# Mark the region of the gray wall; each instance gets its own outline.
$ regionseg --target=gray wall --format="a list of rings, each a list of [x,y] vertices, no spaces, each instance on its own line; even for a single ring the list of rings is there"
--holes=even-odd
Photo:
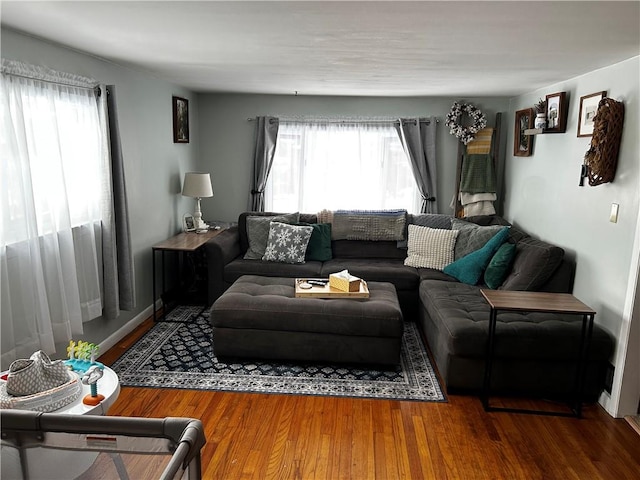
[[[640,186],[640,129],[638,115],[640,103],[640,73],[639,57],[512,99],[508,121],[513,125],[515,111],[532,106],[538,99],[555,92],[566,91],[569,97],[567,131],[563,134],[545,134],[534,137],[533,153],[532,157],[507,157],[506,171],[505,216],[514,223],[544,239],[562,246],[577,262],[577,267],[574,294],[597,311],[596,322],[612,333],[617,339],[618,352],[612,361],[619,357],[620,349],[626,349],[630,318],[625,312],[635,297],[635,281],[637,277],[637,257],[634,253],[634,241],[637,235]],[[610,98],[625,101],[624,129],[616,176],[612,183],[591,187],[586,181],[583,187],[578,186],[580,169],[592,137],[577,137],[577,123],[580,97],[603,90],[607,91]],[[620,205],[618,223],[611,223],[609,219],[612,202]],[[508,142],[510,154],[513,148],[513,128],[511,127]],[[621,371],[616,370],[616,383],[621,384]],[[633,375],[638,375],[637,364]]]
[[[38,65],[44,65],[57,70],[92,77],[103,83],[116,85],[120,125],[131,221],[132,243],[135,261],[137,309],[132,312],[123,312],[118,319],[110,321],[99,318],[85,324],[84,340],[100,343],[152,304],[151,246],[174,234],[180,229],[182,213],[193,210],[193,199],[180,197],[183,172],[194,170],[198,151],[198,113],[196,96],[188,90],[159,80],[150,75],[131,68],[125,67],[8,30],[3,29],[1,39],[2,57]],[[191,143],[174,145],[172,132],[172,94],[190,99]],[[65,351],[58,347],[58,354]]]
[[[438,197],[437,202],[440,213],[453,213],[449,206],[453,195],[457,149],[457,139],[449,134],[449,129],[443,124],[454,100],[461,99],[430,97],[335,97],[225,94],[198,94],[200,117],[200,169],[211,172],[215,196],[202,201],[203,218],[235,222],[241,212],[247,210],[252,171],[255,123],[247,120],[260,115],[270,115],[287,117],[310,116],[336,118],[347,117],[351,118],[437,116],[439,120],[437,139]],[[464,99],[477,106],[486,114],[489,126],[494,126],[495,112],[503,112],[503,133],[506,125],[507,98],[484,98]],[[503,143],[507,135],[503,134]]]

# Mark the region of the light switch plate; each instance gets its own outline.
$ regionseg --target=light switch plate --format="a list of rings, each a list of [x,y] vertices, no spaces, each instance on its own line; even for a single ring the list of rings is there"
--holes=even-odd
[[[615,203],[612,203],[610,215],[610,222],[615,223],[617,223],[618,216],[619,204]]]

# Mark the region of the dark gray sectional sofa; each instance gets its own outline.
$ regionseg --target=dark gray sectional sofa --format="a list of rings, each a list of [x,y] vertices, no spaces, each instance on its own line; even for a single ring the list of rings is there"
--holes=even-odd
[[[464,284],[438,270],[404,266],[407,250],[394,241],[332,240],[332,259],[323,262],[309,261],[302,264],[292,264],[243,259],[248,247],[246,224],[248,215],[276,215],[272,213],[245,212],[239,216],[238,224],[222,232],[206,244],[209,277],[208,298],[210,305],[242,275],[256,275],[272,277],[322,277],[346,269],[352,274],[369,281],[391,282],[395,287],[405,320],[418,322],[442,379],[449,391],[476,391],[482,386],[489,314],[489,307],[480,294],[480,289],[487,286]],[[496,354],[493,371],[494,390],[517,393],[525,392],[562,397],[571,390],[580,335],[581,319],[577,316],[563,317],[553,314],[499,313],[496,331]],[[574,266],[561,248],[536,239],[512,226],[510,230],[509,241],[516,244],[516,255],[506,279],[499,288],[567,293],[572,291]],[[584,397],[594,401],[603,389],[608,362],[613,351],[613,339],[605,330],[594,325]],[[407,215],[407,222],[434,228],[451,228],[452,217],[444,215]],[[477,226],[510,225],[499,216],[482,216],[464,219]],[[300,222],[317,223],[317,215],[301,213]]]

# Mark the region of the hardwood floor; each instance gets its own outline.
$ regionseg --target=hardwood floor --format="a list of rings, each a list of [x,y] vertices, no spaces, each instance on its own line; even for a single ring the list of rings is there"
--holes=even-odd
[[[181,416],[200,418],[204,424],[207,443],[202,451],[203,478],[212,479],[489,479],[640,479],[640,437],[624,419],[613,419],[598,405],[587,405],[582,419],[503,413],[485,413],[478,397],[449,395],[447,403],[430,403],[326,397],[272,395],[123,387],[119,398],[109,411],[111,415],[152,417]],[[148,321],[99,359],[108,365],[117,359],[152,323]],[[541,408],[540,402],[531,401],[527,407]]]

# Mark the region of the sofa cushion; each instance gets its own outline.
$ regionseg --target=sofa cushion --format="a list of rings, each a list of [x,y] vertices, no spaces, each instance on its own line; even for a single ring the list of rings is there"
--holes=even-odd
[[[246,232],[248,244],[248,248],[244,256],[245,259],[261,259],[264,255],[268,239],[271,220],[284,223],[297,223],[299,219],[299,213],[292,214],[253,216],[246,217]]]
[[[305,226],[309,226],[313,228],[312,234],[307,247],[305,258],[306,260],[326,261],[332,259],[331,232],[331,223],[299,223],[296,225]]]
[[[454,260],[454,250],[459,231],[455,230],[435,229],[413,225],[409,225],[408,230],[408,244],[407,257],[404,262],[405,265],[420,268],[432,268],[441,270]]]
[[[527,237],[516,244],[516,253],[511,271],[499,289],[512,290],[523,290],[536,291],[549,279],[561,263],[564,256],[564,250],[561,248],[542,241]]]
[[[454,218],[452,221],[452,229],[459,232],[455,246],[454,257],[455,261],[482,247],[500,230],[505,227],[501,225],[481,226]]]
[[[322,267],[322,276],[328,278],[329,274],[338,272],[346,269],[351,274],[361,278],[368,282],[373,281],[388,282],[393,283],[398,290],[417,290],[419,281],[419,276],[416,269],[404,265],[403,260],[397,259],[377,259],[373,258],[347,259],[335,258],[324,263]]]
[[[404,260],[407,253],[406,249],[398,248],[396,241],[375,241],[353,240],[332,240],[332,256],[335,258],[378,258],[399,259]]]
[[[429,337],[429,342],[440,342],[439,349],[447,351],[451,355],[462,357],[483,358],[486,354],[490,308],[482,296],[479,287],[453,282],[446,282],[434,280],[421,281],[419,292],[421,302],[438,333]],[[519,358],[534,361],[538,359],[577,359],[582,323],[582,317],[578,315],[563,315],[544,313],[532,313],[500,312],[497,317],[495,344],[495,358]],[[612,338],[601,328],[594,326],[590,352],[590,360],[607,360],[612,350]]]
[[[502,229],[497,233],[481,248],[472,252],[444,267],[443,272],[455,278],[464,283],[471,285],[476,285],[481,278],[485,270],[493,256],[500,247],[508,238],[508,227],[502,227]]]
[[[270,224],[269,234],[264,256],[263,255],[262,260],[267,261],[297,264],[304,263],[307,247],[314,228],[310,226],[298,226],[272,221]]]
[[[492,289],[496,289],[501,285],[508,274],[516,253],[516,244],[506,242],[502,244],[498,250],[491,259],[484,273],[484,281],[487,286]]]
[[[313,261],[309,261],[302,264],[293,264],[273,262],[267,262],[260,260],[246,260],[240,257],[227,264],[224,268],[223,278],[226,284],[231,284],[243,275],[256,275],[269,277],[310,278],[316,278],[321,277],[322,262]]]
[[[451,276],[446,274],[439,270],[427,268],[418,268],[418,274],[421,280],[438,280],[454,282],[458,282],[458,280]]]

